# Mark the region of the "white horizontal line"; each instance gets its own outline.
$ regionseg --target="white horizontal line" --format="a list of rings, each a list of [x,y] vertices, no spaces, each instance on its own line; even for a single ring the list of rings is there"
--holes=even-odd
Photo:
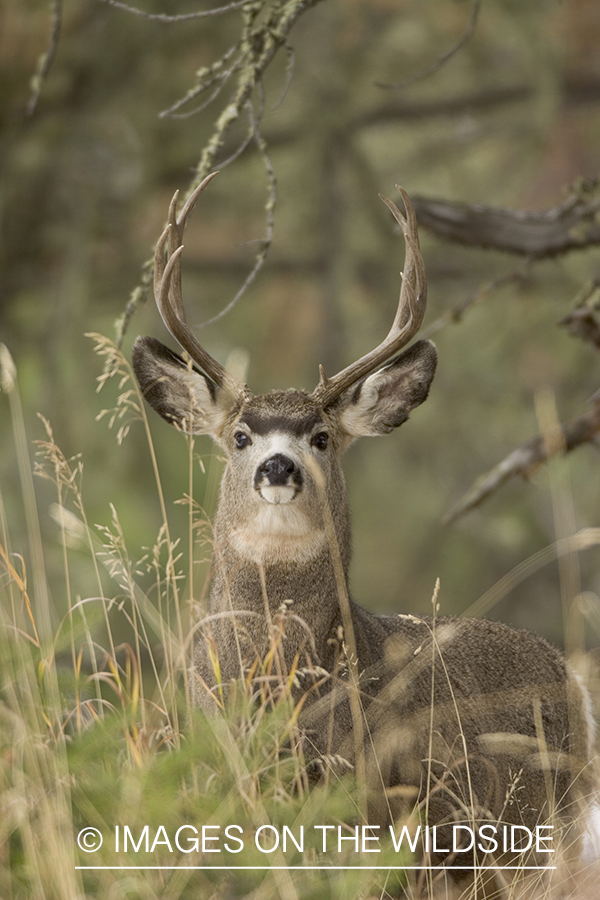
[[[389,871],[422,870],[449,870],[474,871],[503,870],[542,871],[555,870],[557,866],[523,866],[519,865],[511,866],[492,865],[486,866],[385,866],[313,866],[291,865],[289,866],[75,866],[75,870],[231,870],[258,870],[262,871],[277,870],[304,870],[319,871],[342,870]]]

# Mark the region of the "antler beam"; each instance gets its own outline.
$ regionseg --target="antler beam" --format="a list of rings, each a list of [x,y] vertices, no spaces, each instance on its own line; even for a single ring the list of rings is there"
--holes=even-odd
[[[202,347],[188,326],[183,302],[181,284],[181,256],[183,249],[183,235],[190,215],[200,194],[219,172],[213,172],[205,178],[190,196],[177,217],[178,190],[174,195],[169,208],[168,223],[156,245],[154,261],[154,292],[156,303],[166,328],[184,351],[218,387],[224,389],[233,396],[239,396],[245,393],[245,386],[229,372]],[[165,262],[165,246],[167,250],[167,259]]]
[[[400,186],[396,185],[402,197],[406,211],[406,218],[392,201],[380,195],[383,200],[400,226],[404,235],[406,250],[405,263],[397,312],[388,335],[379,346],[331,378],[326,378],[321,366],[320,372],[321,380],[313,392],[313,396],[325,406],[329,406],[349,387],[384,364],[412,339],[420,328],[425,314],[427,294],[425,268],[419,248],[418,233],[416,216],[408,195]]]

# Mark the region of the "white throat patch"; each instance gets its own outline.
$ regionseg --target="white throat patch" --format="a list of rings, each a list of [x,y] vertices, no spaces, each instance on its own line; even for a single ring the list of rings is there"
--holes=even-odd
[[[233,529],[230,538],[233,548],[243,557],[257,563],[268,564],[272,562],[303,562],[315,557],[321,553],[326,543],[326,537],[323,529],[316,529],[303,510],[288,501],[262,503],[250,524]]]

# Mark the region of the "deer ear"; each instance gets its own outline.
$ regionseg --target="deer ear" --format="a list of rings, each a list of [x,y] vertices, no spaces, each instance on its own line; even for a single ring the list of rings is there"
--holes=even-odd
[[[341,412],[339,420],[342,428],[352,437],[382,435],[390,432],[407,420],[411,411],[426,399],[435,372],[437,361],[437,350],[431,341],[419,341],[389,364],[370,375],[344,393],[340,399]]]
[[[149,337],[137,337],[132,350],[132,362],[134,371],[144,398],[164,419],[186,433],[209,434],[216,439],[220,437],[233,400],[223,391],[219,390],[213,381],[157,340]]]

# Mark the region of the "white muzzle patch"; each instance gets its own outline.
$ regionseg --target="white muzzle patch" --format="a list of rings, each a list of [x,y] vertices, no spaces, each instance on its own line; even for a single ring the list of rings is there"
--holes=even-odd
[[[295,485],[291,484],[285,485],[276,485],[264,484],[259,487],[259,493],[262,499],[271,504],[277,505],[281,505],[289,503],[294,500],[298,490]]]

